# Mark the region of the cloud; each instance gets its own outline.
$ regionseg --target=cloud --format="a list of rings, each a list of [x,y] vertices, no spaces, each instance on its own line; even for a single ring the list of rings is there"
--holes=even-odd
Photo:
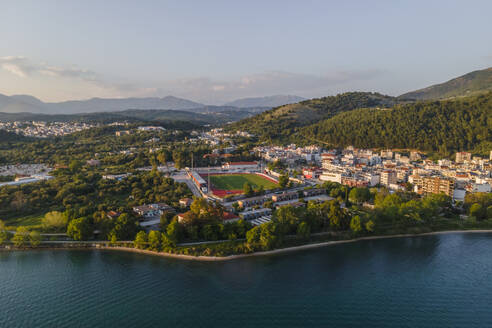
[[[337,71],[316,75],[304,74],[279,71],[270,71],[262,73],[242,76],[234,80],[224,81],[218,81],[207,78],[185,79],[163,82],[159,88],[155,91],[155,95],[162,96],[168,94],[184,97],[207,103],[218,104],[239,98],[250,97],[266,96],[278,94],[293,94],[308,97],[313,97],[329,95],[344,89],[352,89],[351,86],[358,83],[367,84],[371,80],[386,73],[379,70],[355,70],[353,71]]]
[[[89,81],[97,82],[99,79],[96,73],[88,70],[80,69],[74,67],[72,68],[65,68],[48,65],[44,63],[35,63],[23,56],[6,56],[4,57],[0,57],[0,66],[5,70],[22,78],[24,78],[35,75],[43,75],[53,77],[64,77]]]
[[[41,81],[51,95],[35,95],[46,98],[62,100],[75,97],[89,98],[96,97],[136,97],[157,96],[161,97],[172,95],[210,104],[221,104],[238,98],[267,96],[279,94],[288,94],[306,97],[315,97],[324,96],[347,90],[354,90],[359,87],[367,90],[373,83],[373,79],[380,77],[387,72],[379,70],[355,70],[333,71],[316,74],[295,73],[275,70],[241,76],[228,80],[215,80],[208,77],[201,77],[184,79],[164,80],[156,82],[152,85],[147,85],[143,82],[137,83],[123,83],[119,80],[109,79],[96,72],[74,66],[68,68],[35,62],[23,56],[0,57],[0,68],[7,72],[25,80],[22,84],[26,86],[32,81]],[[64,92],[66,96],[59,99]]]
[[[23,56],[5,56],[0,58],[0,68],[27,81],[23,82],[24,86],[28,84],[27,79],[39,80],[44,82],[50,79],[48,84],[59,89],[64,88],[78,89],[73,93],[79,94],[85,91],[86,95],[84,98],[99,97],[117,97],[140,96],[150,94],[155,92],[156,88],[148,88],[139,86],[129,83],[111,82],[106,80],[100,74],[86,69],[82,69],[75,66],[69,68],[50,65],[45,63],[37,63]],[[53,98],[48,95],[44,98]],[[67,100],[65,98],[59,100]]]
[[[32,68],[27,62],[27,60],[25,57],[17,56],[8,56],[4,57],[0,57],[0,67],[5,70],[19,77],[23,78],[27,77]]]
[[[2,64],[2,68],[11,73],[18,76],[23,78],[26,77],[26,73],[17,65],[13,64],[6,63]]]

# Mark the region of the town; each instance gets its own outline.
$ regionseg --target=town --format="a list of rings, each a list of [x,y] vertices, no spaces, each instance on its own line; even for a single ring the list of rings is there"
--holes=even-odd
[[[95,124],[80,122],[56,122],[34,121],[20,121],[4,122],[0,121],[0,130],[11,132],[28,137],[45,138],[57,136],[62,136],[89,129],[98,126]]]
[[[222,206],[220,220],[223,224],[243,221],[254,227],[271,222],[281,207],[304,208],[311,202],[319,203],[334,202],[342,209],[348,210],[349,193],[350,189],[386,190],[390,193],[410,192],[421,197],[431,194],[446,194],[456,208],[462,208],[467,195],[491,192],[492,178],[491,171],[492,151],[489,158],[474,156],[468,152],[457,152],[454,159],[444,159],[434,160],[427,158],[425,153],[414,150],[377,149],[358,149],[351,146],[341,149],[327,149],[318,145],[300,146],[293,144],[285,146],[254,145],[248,152],[248,161],[237,161],[238,152],[243,151],[242,141],[254,140],[254,135],[243,131],[225,132],[220,127],[205,131],[191,131],[185,142],[197,145],[206,145],[208,152],[200,156],[210,164],[201,167],[195,164],[199,159],[192,152],[190,165],[185,167],[167,159],[159,165],[137,167],[133,170],[107,173],[104,162],[109,162],[99,154],[94,154],[83,163],[88,168],[101,172],[104,183],[123,184],[142,174],[151,174],[154,170],[187,187],[189,196],[178,199],[173,204],[162,202],[155,203],[139,201],[131,207],[132,213],[137,219],[139,227],[145,231],[160,231],[163,227],[163,216],[168,221],[174,217],[180,225],[191,221],[190,205],[202,198],[213,207]],[[159,126],[139,126],[133,129],[126,123],[117,122],[108,125],[117,130],[112,138],[118,139],[140,136],[147,140],[137,147],[130,147],[117,151],[111,150],[106,155],[111,157],[132,156],[145,152],[151,157],[159,154],[165,141],[159,138],[167,135],[182,138],[182,132],[175,130],[169,131]],[[44,164],[22,164],[0,167],[0,186],[14,186],[35,183],[53,178],[52,173],[69,166],[50,167]],[[123,212],[120,206],[106,209],[106,216],[114,222]],[[363,206],[370,209],[375,207],[374,199],[364,199]],[[337,188],[330,190],[327,184],[346,187],[342,193]]]

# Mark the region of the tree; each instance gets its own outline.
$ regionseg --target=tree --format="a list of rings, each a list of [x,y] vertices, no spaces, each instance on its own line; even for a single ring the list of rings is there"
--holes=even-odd
[[[287,206],[282,206],[275,211],[274,216],[277,220],[279,229],[283,235],[297,232],[296,231],[299,218],[298,211],[294,207],[290,205],[285,205]]]
[[[132,240],[137,232],[137,223],[135,218],[126,213],[122,213],[116,220],[113,228],[110,233],[110,235],[115,235],[118,240]]]
[[[297,236],[302,239],[306,240],[310,238],[311,229],[309,224],[306,222],[302,222],[298,225],[297,230]]]
[[[24,247],[28,241],[29,239],[29,232],[27,228],[23,226],[19,226],[16,231],[16,232],[12,238],[12,241],[16,247]]]
[[[246,196],[251,196],[253,194],[253,190],[251,184],[249,182],[245,182],[243,186],[243,191]]]
[[[242,238],[246,237],[246,234],[249,229],[250,229],[251,225],[251,224],[247,222],[243,219],[241,219],[236,222],[235,223],[235,230],[238,237],[238,238]]]
[[[91,236],[93,232],[93,228],[88,218],[84,217],[76,219],[74,219],[68,224],[67,233],[68,236],[77,241],[86,240]]]
[[[42,239],[41,234],[37,231],[34,230],[30,232],[29,237],[30,244],[34,247],[36,247],[40,245]]]
[[[366,222],[365,227],[368,232],[372,232],[374,231],[374,227],[375,225],[374,221],[370,220]]]
[[[158,231],[153,230],[149,232],[148,236],[148,240],[149,248],[154,251],[159,251],[159,250],[161,246],[161,233]]]
[[[174,248],[176,245],[174,241],[170,238],[168,234],[163,232],[161,235],[162,243],[161,241],[162,250],[166,250],[170,248]]]
[[[356,215],[356,216],[353,217],[350,222],[350,227],[353,232],[356,233],[360,232],[362,228],[361,226],[360,217]]]
[[[369,189],[365,188],[361,188],[357,187],[352,189],[349,194],[349,198],[350,202],[360,204],[364,202],[365,201],[369,200],[370,196],[370,194]]]
[[[208,209],[208,205],[207,200],[204,198],[198,197],[194,197],[194,199],[191,205],[190,206],[190,211],[194,214],[198,216]]]
[[[117,234],[111,233],[110,236],[109,240],[111,245],[114,246],[115,246],[118,240],[117,236],[115,235]]]
[[[477,203],[474,203],[470,208],[469,212],[470,216],[472,216],[476,218],[477,220],[481,220],[485,219],[486,213],[486,212],[481,204]]]
[[[160,229],[164,230],[171,221],[175,215],[176,214],[172,211],[166,211],[161,215],[160,220]]]
[[[166,232],[170,240],[175,244],[176,244],[179,242],[181,235],[181,229],[180,224],[176,221],[172,221],[167,227]]]
[[[256,192],[257,194],[262,195],[265,193],[264,185],[260,185],[257,191]]]
[[[78,173],[82,167],[82,163],[80,161],[76,160],[72,160],[69,165],[69,168],[72,173]]]
[[[202,235],[204,239],[205,240],[209,241],[213,241],[218,240],[218,236],[215,227],[216,226],[211,224],[207,224],[203,226],[202,231]]]
[[[274,205],[273,201],[269,200],[265,201],[263,204],[263,208],[266,208],[273,209]]]
[[[285,189],[289,181],[289,176],[287,172],[279,177],[278,181],[280,188]]]
[[[255,226],[255,227],[248,231],[247,230],[246,236],[246,240],[248,245],[251,249],[255,249],[257,245],[259,242],[261,230],[260,226]]]
[[[274,222],[270,221],[270,222],[257,226],[250,230],[246,234],[247,246],[251,249],[256,249],[269,250],[277,246],[281,243],[281,239],[279,237],[279,232],[278,225]]]
[[[144,249],[147,244],[148,240],[148,237],[146,232],[145,231],[141,231],[137,233],[134,243],[134,246],[139,249]]]
[[[280,240],[278,236],[278,225],[271,221],[269,222],[264,224],[260,226],[261,228],[259,241],[261,246],[264,250],[270,250],[279,245],[280,244]]]
[[[42,219],[42,224],[44,229],[51,230],[51,229],[56,230],[58,231],[66,228],[67,222],[67,216],[60,212],[56,211],[52,211],[45,214],[45,215]]]
[[[344,217],[344,214],[338,202],[332,202],[334,201],[330,202],[330,206],[329,210],[328,215],[329,222],[331,227],[336,228],[341,228],[342,224],[342,221]]]
[[[8,241],[9,237],[9,234],[7,230],[6,229],[4,222],[1,219],[0,222],[0,245],[1,245],[7,241]]]

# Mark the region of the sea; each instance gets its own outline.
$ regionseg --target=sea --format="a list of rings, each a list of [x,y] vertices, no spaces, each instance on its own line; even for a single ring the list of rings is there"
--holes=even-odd
[[[0,252],[0,327],[253,327],[257,328],[270,327],[492,327],[492,233],[452,233],[417,237],[368,240],[273,255],[252,257],[222,262],[201,262],[106,250],[47,250]]]

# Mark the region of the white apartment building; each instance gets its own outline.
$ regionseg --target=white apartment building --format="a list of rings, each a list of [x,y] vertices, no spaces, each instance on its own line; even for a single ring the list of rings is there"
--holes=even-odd
[[[323,174],[320,175],[319,178],[322,181],[329,181],[339,183],[341,184],[342,180],[342,173],[333,171],[324,171]]]
[[[381,172],[380,181],[381,184],[387,186],[388,186],[391,184],[396,184],[397,182],[397,174],[395,171],[391,170],[385,170]]]

